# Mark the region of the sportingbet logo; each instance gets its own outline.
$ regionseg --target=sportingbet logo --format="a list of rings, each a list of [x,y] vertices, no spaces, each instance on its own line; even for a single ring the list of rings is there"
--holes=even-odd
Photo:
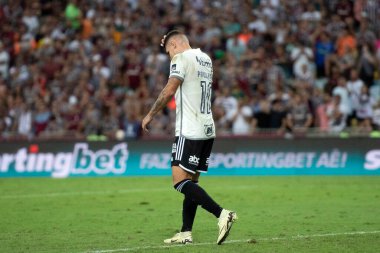
[[[380,169],[380,150],[372,150],[368,152],[367,153],[365,157],[365,161],[364,168],[367,170],[375,170]]]
[[[51,173],[51,176],[55,178],[62,178],[67,177],[70,175],[86,175],[93,173],[101,175],[110,174],[123,174],[126,170],[127,166],[128,154],[129,154],[126,143],[121,143],[116,145],[111,149],[104,149],[93,151],[88,148],[88,144],[84,143],[75,144],[73,152],[43,153],[39,151],[39,145],[31,145],[28,150],[25,148],[20,148],[15,154],[4,154],[0,155],[0,173],[6,173],[13,169],[17,173]]]
[[[190,156],[189,159],[189,163],[197,166],[199,165],[199,159],[201,158],[197,158],[194,154],[193,156]]]

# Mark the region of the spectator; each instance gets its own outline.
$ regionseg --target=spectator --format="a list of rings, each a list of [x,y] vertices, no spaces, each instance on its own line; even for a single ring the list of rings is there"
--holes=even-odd
[[[4,79],[4,80],[8,78],[9,72],[9,66],[10,58],[9,53],[5,50],[4,45],[2,41],[0,41],[0,79]]]
[[[371,98],[374,102],[376,104],[378,102],[380,102],[380,80],[375,81],[375,84],[370,87],[370,94]]]
[[[134,139],[138,138],[141,134],[141,122],[139,119],[140,114],[138,116],[136,112],[130,112],[126,114],[127,117],[125,118],[123,124],[124,122],[123,128],[125,133],[125,137],[129,139]]]
[[[271,94],[268,96],[268,100],[272,103],[276,100],[282,101],[281,102],[282,104],[286,106],[289,104],[290,96],[288,92],[286,91],[285,90],[283,86],[277,86],[275,92]]]
[[[347,18],[351,17],[353,14],[353,5],[352,1],[348,0],[339,0],[335,7],[335,11],[337,15],[341,17],[342,20],[344,20]]]
[[[24,12],[24,14],[22,18],[22,22],[27,26],[28,33],[35,35],[37,33],[39,26],[39,21],[37,17],[34,9],[30,8],[26,8]]]
[[[314,107],[316,108],[315,115],[315,126],[322,132],[327,132],[330,130],[329,127],[329,121],[327,113],[327,109],[330,104],[332,100],[331,96],[330,95],[325,93],[323,99],[323,101],[319,104]]]
[[[20,106],[20,110],[17,116],[18,127],[18,131],[17,132],[20,136],[31,137],[32,137],[32,112],[29,106],[24,102],[22,102],[22,103]]]
[[[234,97],[231,94],[231,88],[225,87],[222,90],[221,96],[216,98],[215,102],[215,106],[223,107],[224,115],[223,121],[224,121],[229,125],[231,125],[234,118],[238,111],[238,100]]]
[[[293,72],[294,74],[303,72],[302,71],[303,65],[306,65],[306,69],[311,68],[311,65],[314,58],[314,55],[312,49],[306,46],[305,42],[302,42],[292,49],[291,54],[291,59],[293,63]]]
[[[78,106],[78,100],[75,96],[71,95],[69,98],[67,110],[63,115],[64,123],[65,130],[69,133],[80,136],[82,135],[82,131],[78,131],[81,130],[81,124],[80,124],[82,116]]]
[[[148,86],[151,90],[153,87],[157,82],[157,78],[159,74],[160,73],[164,73],[166,72],[169,65],[167,55],[163,54],[159,52],[157,47],[154,47],[152,51],[148,56],[145,62],[145,64],[144,68],[146,73],[149,78],[147,79],[148,81]]]
[[[246,45],[247,45],[249,40],[253,37],[252,33],[250,31],[248,26],[246,25],[244,26],[243,26],[242,30],[239,34],[238,36],[238,40],[243,42],[245,46]]]
[[[358,1],[359,3],[357,4],[362,4],[361,8],[362,10],[362,14],[363,18],[368,18],[370,29],[377,29],[378,32],[380,30],[379,27],[380,22],[379,21],[378,16],[380,8],[380,3],[377,1],[367,0],[363,0],[365,1]]]
[[[259,18],[259,13],[254,11],[251,16],[251,21],[248,25],[248,27],[251,31],[254,30],[260,33],[266,33],[267,31],[267,24],[262,20],[264,19]]]
[[[271,106],[270,119],[270,123],[269,128],[273,129],[277,129],[278,133],[282,133],[285,131],[286,125],[286,113],[287,115],[286,108],[284,102],[280,99],[275,99],[274,101],[273,99]]]
[[[380,101],[376,103],[373,109],[372,120],[371,118],[373,125],[373,129],[379,131],[380,131]]]
[[[340,16],[336,14],[333,14],[326,27],[326,32],[331,35],[333,40],[335,41],[340,33],[344,30],[346,26],[345,22],[343,22]]]
[[[271,126],[271,105],[269,101],[265,99],[261,99],[263,100],[260,100],[256,108],[255,109],[254,117],[256,120],[256,124],[257,128],[264,129],[269,129]]]
[[[252,35],[250,39],[248,40],[247,44],[248,50],[249,48],[252,52],[256,52],[263,46],[264,42],[264,38],[263,33],[260,32],[256,29],[258,28],[254,28],[250,30]]]
[[[103,110],[107,111],[101,115],[103,115],[103,116],[100,120],[100,134],[105,136],[109,139],[111,139],[115,137],[115,135],[116,131],[120,129],[119,122],[118,117],[119,119],[118,109],[114,106],[110,106],[112,107],[104,107]]]
[[[253,118],[253,114],[251,108],[246,104],[242,101],[239,102],[239,107],[234,116],[232,120],[232,134],[237,135],[250,135],[254,132],[255,128],[255,121]]]
[[[286,117],[286,125],[287,129],[294,133],[299,132],[303,132],[307,131],[308,128],[310,128],[313,122],[313,118],[307,103],[304,97],[303,99],[300,95],[296,94],[292,99],[289,111]]]
[[[95,103],[91,101],[83,108],[85,108],[85,112],[81,121],[82,124],[81,127],[83,131],[86,136],[98,134],[100,127],[101,114]]]
[[[339,35],[336,42],[336,46],[335,46],[337,51],[338,57],[341,57],[348,52],[356,49],[357,42],[356,39],[351,31],[346,27],[342,31]]]
[[[136,90],[140,85],[140,84],[143,80],[143,74],[144,69],[143,65],[138,57],[137,52],[133,50],[130,54],[128,60],[128,62],[125,69],[125,76],[128,81],[128,85],[132,90]]]
[[[114,138],[114,131],[124,129],[129,116],[136,126],[138,119],[151,104],[167,78],[169,58],[158,46],[162,34],[173,28],[183,29],[189,34],[193,44],[209,52],[213,59],[215,92],[213,106],[219,133],[231,135],[233,128],[232,119],[238,110],[238,99],[245,97],[253,99],[250,105],[257,122],[256,129],[280,126],[283,111],[288,109],[290,97],[302,96],[304,100],[301,104],[306,106],[312,116],[317,115],[325,105],[320,98],[340,95],[340,111],[347,117],[352,111],[350,99],[361,90],[353,78],[346,86],[344,77],[349,77],[351,69],[356,69],[358,78],[370,89],[370,100],[378,101],[379,85],[377,72],[380,59],[380,34],[378,14],[380,10],[378,1],[354,1],[344,0],[320,1],[282,1],[276,0],[254,1],[103,1],[42,1],[30,0],[18,5],[18,1],[2,1],[0,5],[0,125],[2,138],[20,137],[37,138],[69,137],[80,138],[100,133],[104,130],[109,138]],[[168,107],[160,114],[155,134],[164,136],[172,130],[171,119],[174,115],[175,101],[171,101]],[[307,99],[316,86],[323,90],[323,94],[313,93],[312,103]],[[108,119],[116,127],[100,122]],[[31,115],[32,127],[28,127],[28,115]],[[36,123],[36,114],[42,124]],[[40,103],[45,104],[42,112]]]
[[[363,85],[364,87],[364,82],[360,79],[359,78],[358,73],[356,69],[351,69],[350,74],[350,78],[347,82],[347,88],[349,92],[350,96],[350,100],[352,107],[352,117],[355,118],[357,117],[357,111],[359,106],[359,102],[362,90]]]
[[[283,87],[285,83],[285,74],[283,70],[278,66],[274,64],[272,59],[271,58],[267,58],[264,64],[265,72],[264,79],[266,90],[266,94],[269,95],[273,94],[276,91],[277,87]]]
[[[374,44],[376,40],[376,36],[374,31],[368,28],[370,24],[368,18],[365,16],[361,16],[360,19],[360,24],[359,29],[356,33],[357,43],[359,47],[364,45],[365,44],[373,45]]]
[[[334,51],[334,45],[331,39],[326,32],[320,32],[317,40],[315,44],[315,60],[317,75],[318,78],[325,77],[327,72],[326,69],[326,61]]]
[[[330,131],[333,132],[338,133],[342,131],[345,128],[346,124],[346,119],[347,115],[344,112],[345,108],[343,106],[341,102],[341,98],[339,95],[335,95],[332,99],[332,101],[327,105],[326,112],[328,119],[328,126]]]
[[[65,12],[65,16],[69,27],[75,30],[77,30],[79,29],[81,24],[80,20],[81,16],[81,11],[78,7],[77,4],[77,0],[71,0],[67,6],[66,7]]]
[[[375,103],[371,99],[368,88],[366,85],[362,85],[358,100],[358,104],[356,112],[356,116],[358,120],[359,125],[358,123],[360,129],[366,131],[371,131],[372,129],[372,124],[373,110],[372,105]]]
[[[33,125],[34,131],[37,136],[42,132],[44,131],[47,126],[51,116],[51,113],[47,107],[47,105],[41,100],[39,101],[37,101],[35,105],[36,107],[36,112],[33,117]]]
[[[313,87],[315,78],[313,69],[311,68],[310,64],[304,63],[299,67],[301,68],[297,68],[295,74],[295,86],[298,87],[306,88],[310,89]]]
[[[205,50],[209,52],[210,52],[210,57],[215,61],[219,61],[224,59],[226,51],[224,44],[222,44],[221,38],[217,36],[214,37],[213,36],[207,44]]]
[[[313,3],[309,3],[307,6],[307,7],[306,11],[302,13],[301,18],[301,19],[315,23],[319,22],[321,19],[321,15],[320,11],[316,10],[315,4]]]
[[[364,82],[367,87],[371,87],[374,83],[375,72],[378,65],[378,63],[375,56],[375,52],[373,48],[370,44],[364,44],[361,49],[361,52],[358,64],[359,75],[360,79]]]
[[[342,76],[338,77],[337,86],[333,89],[332,93],[334,97],[339,96],[339,103],[340,101],[339,109],[342,113],[346,115],[346,117],[347,117],[352,114],[352,105],[350,97],[350,93],[347,87],[347,83],[346,79]]]
[[[237,33],[227,40],[226,44],[226,48],[227,52],[231,54],[237,61],[239,61],[246,50],[246,45],[244,41],[240,39],[239,38],[239,34]]]

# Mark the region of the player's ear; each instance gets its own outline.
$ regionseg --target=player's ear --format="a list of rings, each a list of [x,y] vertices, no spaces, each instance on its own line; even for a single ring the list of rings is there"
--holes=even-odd
[[[171,40],[170,42],[174,49],[176,48],[176,45],[175,40]]]

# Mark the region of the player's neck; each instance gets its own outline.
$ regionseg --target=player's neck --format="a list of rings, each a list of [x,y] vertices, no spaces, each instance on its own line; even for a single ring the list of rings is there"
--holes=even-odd
[[[179,47],[178,53],[182,53],[188,50],[192,49],[190,45],[183,45],[183,47],[182,45],[180,49]]]

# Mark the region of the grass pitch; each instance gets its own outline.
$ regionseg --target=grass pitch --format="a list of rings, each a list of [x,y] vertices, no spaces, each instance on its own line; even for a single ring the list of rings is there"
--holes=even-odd
[[[239,218],[225,244],[219,246],[215,243],[217,236],[217,219],[199,207],[193,231],[194,245],[164,247],[163,239],[172,236],[180,227],[183,195],[173,190],[170,177],[89,178],[74,178],[61,180],[51,179],[0,179],[0,252],[9,253],[18,252],[59,253],[64,252],[75,253],[148,252],[317,252],[380,252],[380,177],[252,177],[210,177],[202,177],[200,183],[222,206],[237,211]]]

